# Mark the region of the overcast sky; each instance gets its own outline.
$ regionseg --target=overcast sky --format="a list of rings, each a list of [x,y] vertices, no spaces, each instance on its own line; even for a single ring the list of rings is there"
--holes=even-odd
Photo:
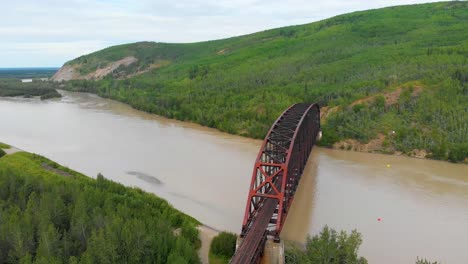
[[[145,0],[20,0],[1,1],[0,32],[0,67],[49,67],[60,66],[65,62],[76,57],[113,45],[141,41],[174,42],[192,42],[230,37],[283,26],[308,23],[348,12],[398,5],[430,2],[417,0],[277,0],[175,0],[169,1]]]

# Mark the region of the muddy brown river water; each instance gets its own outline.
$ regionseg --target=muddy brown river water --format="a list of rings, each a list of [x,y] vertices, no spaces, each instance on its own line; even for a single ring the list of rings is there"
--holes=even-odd
[[[122,103],[100,98],[90,94],[63,92],[64,98],[44,102],[36,99],[15,99],[0,98],[0,141],[43,155],[73,169],[94,177],[100,172],[106,177],[129,186],[135,186],[164,198],[180,210],[217,229],[236,232],[240,230],[252,169],[261,141],[248,139],[230,135],[189,123],[170,120],[138,111]],[[357,229],[363,235],[363,243],[359,253],[367,258],[370,263],[413,263],[418,256],[449,263],[468,264],[468,165],[384,155],[331,150],[315,147],[312,153],[282,233],[282,238],[303,243],[308,234],[315,234],[325,225],[341,230]]]

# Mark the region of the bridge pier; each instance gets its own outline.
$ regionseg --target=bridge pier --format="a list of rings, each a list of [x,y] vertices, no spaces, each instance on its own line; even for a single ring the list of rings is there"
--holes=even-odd
[[[284,242],[281,240],[277,243],[274,238],[268,238],[265,243],[261,258],[259,262],[261,264],[285,264]],[[236,244],[236,251],[242,242],[243,238],[239,236],[237,239]]]
[[[271,239],[268,239],[265,244],[265,247],[263,256],[261,259],[260,263],[263,264],[285,264],[284,244],[282,240],[280,242],[276,242]]]

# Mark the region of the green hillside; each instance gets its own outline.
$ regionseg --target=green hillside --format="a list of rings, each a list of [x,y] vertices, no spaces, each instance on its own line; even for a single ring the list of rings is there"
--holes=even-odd
[[[198,239],[197,221],[173,208],[166,201],[137,189],[129,188],[105,179],[100,175],[94,180],[37,155],[24,152],[18,152],[13,154],[0,157],[0,263],[157,263],[200,263],[196,249],[200,243]],[[0,150],[8,146],[0,144]],[[181,232],[174,232],[178,227]]]
[[[455,1],[385,8],[342,15],[314,23],[270,30],[249,35],[220,40],[187,44],[175,44],[144,42],[113,47],[75,59],[66,64],[84,75],[105,67],[110,63],[131,56],[139,60],[128,66],[121,66],[101,80],[93,81],[77,80],[66,83],[67,89],[96,92],[100,95],[128,103],[136,108],[172,118],[192,121],[232,133],[261,139],[277,116],[290,104],[303,101],[320,103],[325,113],[323,145],[352,149],[370,141],[376,143],[368,150],[389,153],[399,151],[411,154],[424,149],[429,157],[457,161],[464,160],[468,155],[468,3]],[[342,144],[347,139],[349,144]]]

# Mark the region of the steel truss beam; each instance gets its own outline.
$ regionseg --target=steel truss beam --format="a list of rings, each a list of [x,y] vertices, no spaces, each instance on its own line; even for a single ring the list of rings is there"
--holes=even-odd
[[[253,263],[263,250],[264,236],[269,235],[274,236],[275,240],[279,241],[279,236],[294,198],[295,193],[307,161],[320,129],[320,110],[318,104],[310,104],[303,103],[290,106],[274,123],[267,135],[258,154],[254,167],[243,222],[241,235],[244,239],[230,263]]]

